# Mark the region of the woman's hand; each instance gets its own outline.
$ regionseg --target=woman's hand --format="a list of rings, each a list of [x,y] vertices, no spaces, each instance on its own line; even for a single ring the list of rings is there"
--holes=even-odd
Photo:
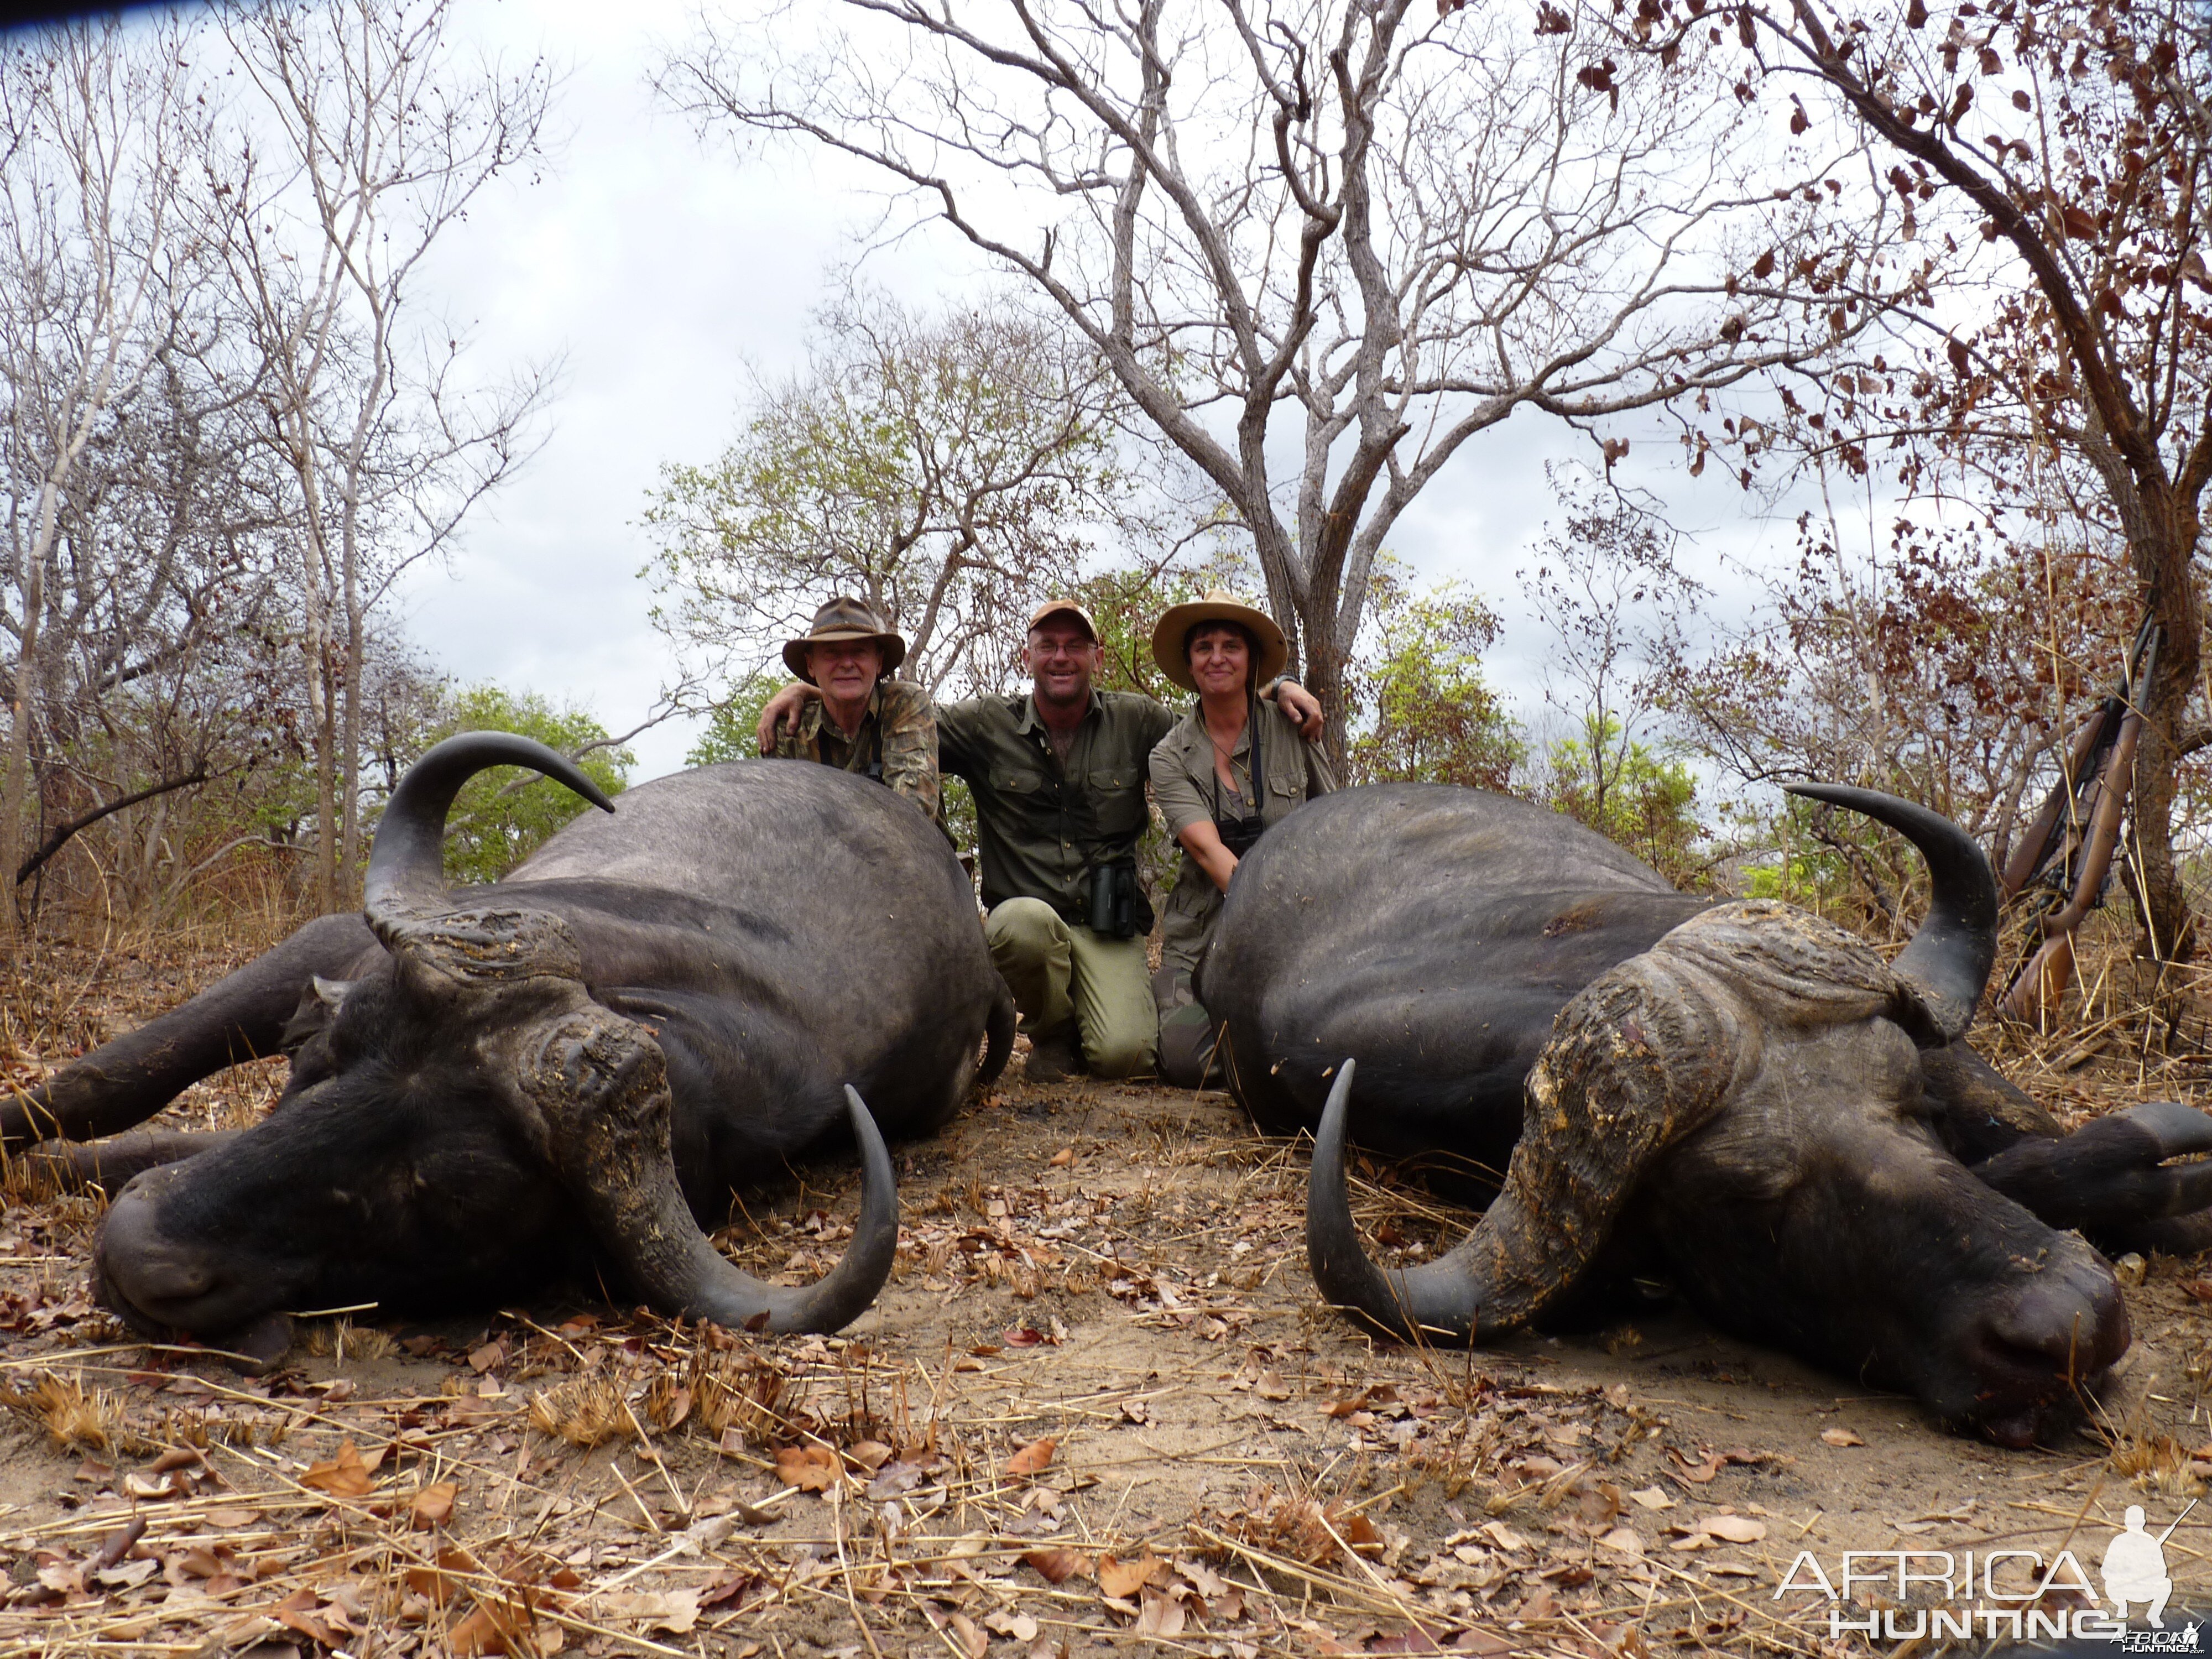
[[[1226,848],[1212,822],[1200,819],[1181,831],[1177,838],[1188,853],[1219,889],[1225,893],[1240,860]]]

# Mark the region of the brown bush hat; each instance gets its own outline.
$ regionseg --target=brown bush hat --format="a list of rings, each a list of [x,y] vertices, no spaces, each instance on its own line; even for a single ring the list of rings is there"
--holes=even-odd
[[[874,609],[860,599],[840,595],[823,605],[815,614],[807,635],[786,641],[782,653],[784,663],[794,676],[811,684],[814,683],[808,665],[808,647],[816,642],[874,641],[883,652],[882,672],[888,675],[903,662],[907,647],[902,636],[888,629]]]
[[[1216,589],[1197,601],[1171,606],[1162,617],[1152,635],[1152,651],[1157,665],[1173,683],[1190,691],[1198,690],[1185,651],[1188,635],[1199,625],[1214,621],[1236,623],[1249,631],[1255,645],[1255,683],[1262,686],[1280,676],[1288,661],[1287,642],[1279,627],[1266,613]]]

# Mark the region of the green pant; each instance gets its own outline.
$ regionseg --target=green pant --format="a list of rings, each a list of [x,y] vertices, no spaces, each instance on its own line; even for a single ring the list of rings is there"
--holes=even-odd
[[[1025,1033],[1052,1033],[1072,1018],[1076,1021],[1082,1052],[1093,1076],[1124,1079],[1152,1069],[1158,1024],[1143,938],[1115,940],[1067,921],[1042,899],[1021,897],[1005,901],[990,911],[985,928],[993,959],[1012,994]]]

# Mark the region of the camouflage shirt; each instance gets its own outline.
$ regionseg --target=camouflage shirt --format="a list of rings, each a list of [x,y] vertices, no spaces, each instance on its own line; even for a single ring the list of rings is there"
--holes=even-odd
[[[811,696],[805,704],[795,736],[779,728],[775,754],[781,758],[808,760],[872,777],[913,801],[932,817],[939,816],[940,798],[936,711],[925,689],[909,682],[884,678],[877,682],[857,734],[850,738],[828,717],[824,702]]]
[[[977,811],[982,897],[988,908],[1015,896],[1036,896],[1073,921],[1086,919],[1093,863],[1130,855],[1150,818],[1145,792],[1147,757],[1176,718],[1165,706],[1138,694],[1095,691],[1063,763],[1028,694],[993,694],[939,708],[937,723],[942,770],[968,781]]]

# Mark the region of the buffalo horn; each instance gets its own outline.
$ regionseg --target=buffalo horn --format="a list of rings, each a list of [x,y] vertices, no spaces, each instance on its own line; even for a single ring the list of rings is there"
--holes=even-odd
[[[1524,1086],[1524,1123],[1501,1191],[1468,1238],[1439,1260],[1400,1271],[1381,1270],[1366,1257],[1350,1212],[1343,1153],[1354,1066],[1346,1061],[1325,1106],[1311,1168],[1307,1221],[1310,1267],[1324,1297],[1372,1328],[1411,1340],[1468,1342],[1513,1329],[1535,1316],[1576,1280],[1607,1239],[1644,1170],[1668,1147],[1700,1127],[1721,1109],[1743,1041],[1736,1008],[1715,975],[1701,934],[1717,932],[1719,956],[1735,959],[1752,940],[1738,913],[1759,924],[1771,906],[1724,906],[1698,918],[1595,981],[1563,1009]]]
[[[371,927],[388,945],[392,929],[423,912],[443,907],[447,896],[442,868],[447,817],[458,793],[477,774],[495,765],[523,765],[553,778],[605,811],[614,811],[613,802],[574,764],[539,742],[513,733],[487,731],[462,733],[440,742],[412,764],[394,788],[377,827],[364,886],[364,910]]]
[[[554,1161],[586,1209],[594,1232],[650,1304],[664,1313],[708,1320],[729,1328],[781,1332],[829,1332],[842,1328],[869,1307],[889,1277],[896,1254],[898,1215],[894,1172],[881,1135],[857,1091],[844,1090],[849,1120],[862,1155],[864,1187],[853,1239],[838,1267],[808,1288],[783,1288],[754,1279],[726,1261],[702,1233],[682,1195],[670,1147],[672,1103],[661,1050],[643,1029],[596,1004],[579,1007],[553,1023],[520,1079],[544,1118]]]
[[[1988,860],[1977,843],[1955,824],[1926,807],[1881,792],[1836,784],[1796,783],[1785,786],[1790,793],[1857,811],[1895,830],[1913,843],[1929,866],[1932,897],[1928,914],[1905,949],[1888,966],[1917,998],[1944,1042],[1956,1041],[1970,1026],[1995,961],[1997,946],[1998,889]]]
[[[1619,1190],[1608,1204],[1606,1194],[1545,1180],[1536,1168],[1544,1148],[1524,1137],[1510,1168],[1505,1186],[1474,1231],[1444,1257],[1401,1270],[1381,1269],[1366,1255],[1351,1212],[1345,1169],[1347,1108],[1356,1064],[1345,1060],[1327,1100],[1316,1139],[1310,1179],[1307,1238],[1310,1271],[1326,1301],[1377,1332],[1410,1341],[1465,1344],[1484,1336],[1510,1331],[1535,1316],[1571,1279],[1602,1237],[1628,1182],[1607,1183]],[[1551,1215],[1542,1213],[1537,1187],[1553,1184]]]

